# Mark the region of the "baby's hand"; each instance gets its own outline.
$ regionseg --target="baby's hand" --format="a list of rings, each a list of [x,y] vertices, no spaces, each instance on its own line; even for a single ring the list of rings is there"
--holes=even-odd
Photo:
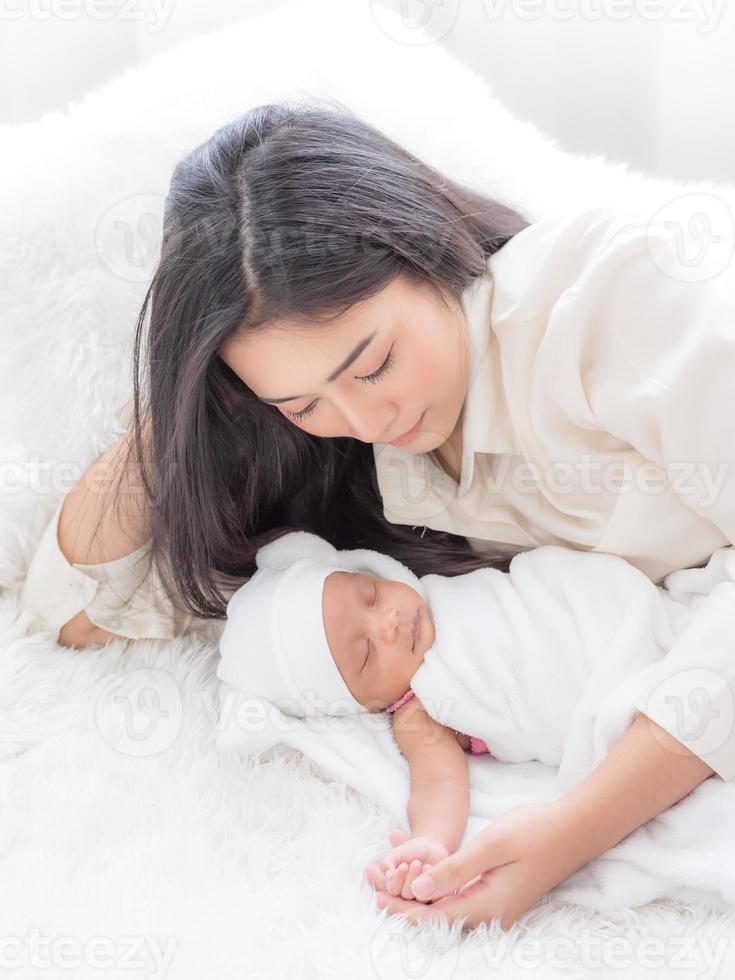
[[[397,827],[389,832],[389,837],[394,847],[375,864],[368,865],[365,873],[367,878],[377,889],[405,899],[419,901],[413,893],[412,887],[413,881],[435,864],[448,856],[448,850],[442,842],[434,838],[426,837],[410,837]]]

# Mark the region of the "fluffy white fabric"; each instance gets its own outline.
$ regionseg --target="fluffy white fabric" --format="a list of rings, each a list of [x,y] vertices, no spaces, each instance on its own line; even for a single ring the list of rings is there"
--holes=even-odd
[[[187,637],[79,652],[59,648],[50,634],[29,634],[17,613],[17,594],[40,535],[62,495],[130,423],[132,332],[156,254],[155,229],[173,167],[180,156],[254,103],[312,95],[336,98],[451,176],[526,209],[536,219],[564,208],[602,204],[654,208],[685,192],[715,193],[735,210],[735,187],[706,182],[684,185],[631,173],[625,164],[566,153],[533,126],[512,117],[477,75],[453,59],[441,44],[398,43],[389,28],[400,18],[373,5],[325,1],[289,5],[184,44],[92,93],[64,113],[52,113],[29,125],[0,127],[3,233],[0,237],[0,456],[5,482],[0,504],[0,688],[2,695],[0,754],[0,855],[4,885],[0,902],[4,935],[21,943],[18,975],[32,975],[27,943],[34,928],[55,943],[65,936],[83,946],[74,977],[100,976],[91,963],[91,937],[107,937],[113,953],[106,977],[130,976],[130,959],[147,965],[146,975],[155,979],[152,948],[174,944],[167,978],[334,975],[405,977],[405,961],[425,963],[427,948],[404,922],[376,910],[372,889],[358,879],[364,864],[382,851],[394,816],[375,807],[377,787],[365,786],[366,797],[343,785],[337,770],[282,747],[262,761],[217,752],[214,741],[219,715],[216,638]],[[547,963],[552,943],[567,942],[566,961],[587,971],[586,949],[637,970],[641,955],[706,976],[732,956],[729,917],[697,898],[691,906],[671,902],[601,914],[549,897],[525,917],[522,928],[505,937],[494,924],[462,942],[439,922],[431,927],[434,975],[470,976],[500,966],[505,977],[520,974],[531,957],[535,977],[557,972]],[[493,812],[503,812],[533,791],[538,799],[555,795],[555,770],[536,762],[512,766],[479,757],[471,760],[474,801],[490,788]],[[393,806],[399,804],[402,774],[387,764],[384,776]],[[58,949],[44,977],[69,976],[68,962]],[[706,784],[699,793],[718,820],[715,786]],[[671,874],[688,858],[686,848],[666,858]],[[662,816],[653,832],[672,841],[669,817]],[[156,717],[159,741],[138,738]],[[659,952],[637,948],[643,937],[661,940]]]

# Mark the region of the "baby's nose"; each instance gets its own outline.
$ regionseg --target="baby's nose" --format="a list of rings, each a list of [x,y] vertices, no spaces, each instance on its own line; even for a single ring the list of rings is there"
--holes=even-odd
[[[391,609],[387,611],[383,624],[383,628],[386,639],[390,641],[394,640],[400,631],[401,619],[400,613],[398,609]]]

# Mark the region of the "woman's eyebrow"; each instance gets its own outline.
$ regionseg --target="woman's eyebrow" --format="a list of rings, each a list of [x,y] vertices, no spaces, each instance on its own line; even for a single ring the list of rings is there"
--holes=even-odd
[[[378,330],[363,339],[345,359],[340,366],[325,379],[325,384],[330,383],[335,380],[341,374],[356,360],[377,334]],[[292,395],[280,398],[266,398],[258,395],[261,401],[271,404],[279,404],[300,398],[305,397],[305,395]]]

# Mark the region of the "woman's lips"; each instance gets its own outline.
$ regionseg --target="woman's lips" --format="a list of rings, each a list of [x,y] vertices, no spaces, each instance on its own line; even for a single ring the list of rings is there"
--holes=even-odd
[[[415,427],[396,439],[389,443],[397,447],[404,445],[411,441],[419,431],[423,418],[423,412]]]

